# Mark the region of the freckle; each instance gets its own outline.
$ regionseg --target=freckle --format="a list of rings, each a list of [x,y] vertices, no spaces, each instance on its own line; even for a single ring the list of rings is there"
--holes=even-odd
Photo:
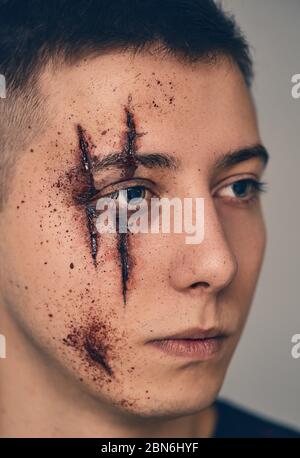
[[[101,135],[106,135],[107,131],[108,130],[105,130],[101,132]]]
[[[25,286],[25,290],[28,290],[28,286]]]
[[[74,262],[70,263],[70,269],[74,269],[74,264],[72,263]]]

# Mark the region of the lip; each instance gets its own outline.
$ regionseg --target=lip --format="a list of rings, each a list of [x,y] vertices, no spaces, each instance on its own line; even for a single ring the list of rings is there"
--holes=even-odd
[[[150,343],[161,351],[170,355],[201,360],[208,360],[218,355],[222,348],[226,335],[216,328],[211,328],[208,330],[202,330],[198,328],[193,328],[188,330],[171,335],[165,338],[152,340]]]
[[[164,337],[162,339],[158,339],[156,340],[173,339],[203,339],[216,337],[224,335],[224,333],[220,329],[216,327],[212,327],[208,329],[203,329],[195,327],[194,328],[190,328],[181,332]]]

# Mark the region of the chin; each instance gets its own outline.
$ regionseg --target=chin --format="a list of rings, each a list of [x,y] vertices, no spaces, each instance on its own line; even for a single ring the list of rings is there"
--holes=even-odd
[[[215,400],[223,382],[219,380],[210,381],[200,383],[191,390],[190,387],[178,386],[177,389],[172,388],[171,392],[166,385],[163,391],[160,386],[156,389],[152,386],[152,390],[145,394],[145,389],[137,389],[133,392],[132,388],[129,393],[123,392],[121,398],[116,390],[115,397],[113,394],[109,400],[109,405],[114,405],[117,411],[122,414],[143,419],[161,419],[167,420],[195,414],[209,407]]]
[[[142,400],[140,402],[136,402],[131,406],[126,403],[119,406],[123,414],[146,420],[146,419],[153,420],[157,419],[166,420],[170,420],[195,414],[209,407],[214,401],[216,396],[206,397],[197,402],[194,402],[189,399],[177,401],[172,400],[172,401],[163,399],[153,400],[147,403]]]

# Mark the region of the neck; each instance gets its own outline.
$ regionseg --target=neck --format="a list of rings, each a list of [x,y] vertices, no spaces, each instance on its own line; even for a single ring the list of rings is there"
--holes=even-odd
[[[215,412],[212,406],[196,414],[170,420],[158,419],[142,419],[137,416],[131,417],[94,398],[82,389],[49,358],[38,348],[28,338],[5,308],[1,306],[1,333],[6,336],[6,359],[0,359],[0,437],[155,437],[210,437],[213,433],[215,422]]]

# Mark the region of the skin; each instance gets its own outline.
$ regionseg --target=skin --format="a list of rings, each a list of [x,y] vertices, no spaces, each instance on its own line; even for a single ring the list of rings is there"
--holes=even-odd
[[[216,168],[216,161],[230,152],[260,143],[254,107],[249,92],[237,67],[229,59],[220,57],[215,64],[185,64],[176,59],[146,52],[133,55],[128,51],[85,59],[72,66],[47,67],[40,78],[40,89],[47,98],[45,109],[48,119],[47,126],[22,153],[16,164],[10,193],[1,218],[0,247],[6,262],[1,274],[1,332],[7,336],[7,358],[1,361],[0,433],[4,436],[77,436],[124,437],[153,436],[207,437],[212,436],[216,419],[212,404],[220,389],[229,363],[241,335],[249,310],[263,258],[266,235],[259,196],[246,204],[228,193],[228,184],[240,178],[260,178],[265,167],[258,157],[224,169]],[[117,189],[116,182],[124,179],[123,186],[136,184],[135,177],[142,178],[151,191],[148,196],[205,197],[205,239],[198,245],[185,244],[185,234],[128,234],[127,246],[130,261],[125,305],[118,234],[99,235],[95,264],[92,254],[85,204],[79,203],[77,197],[87,190],[88,182],[82,167],[82,153],[79,148],[78,125],[84,130],[92,158],[102,158],[111,152],[126,152],[127,133],[126,114],[128,110],[133,114],[137,135],[134,150],[140,154],[160,152],[174,156],[180,165],[177,169],[136,167],[132,175],[125,159],[122,167],[93,172],[93,186],[104,194]],[[151,346],[148,340],[164,337],[194,327],[205,329],[218,326],[228,335],[219,354],[206,361],[170,356]]]

